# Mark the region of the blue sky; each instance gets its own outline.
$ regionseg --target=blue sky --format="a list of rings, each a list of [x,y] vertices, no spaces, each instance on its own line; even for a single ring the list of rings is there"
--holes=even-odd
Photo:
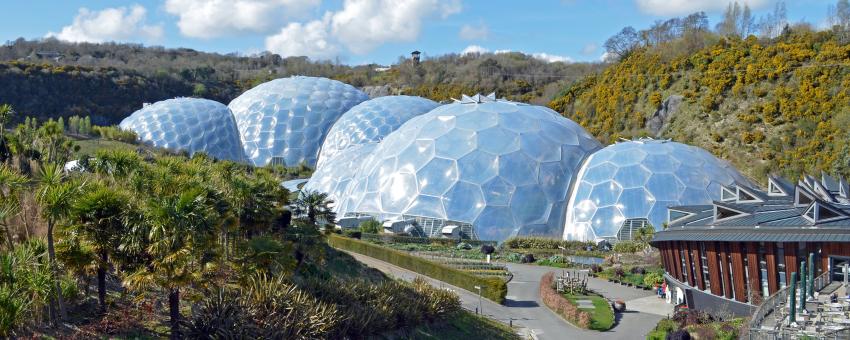
[[[283,55],[307,55],[314,59],[338,59],[347,64],[379,63],[388,65],[415,48],[430,56],[462,51],[473,45],[490,51],[509,50],[533,53],[550,60],[594,61],[603,54],[602,45],[606,39],[628,25],[639,29],[647,27],[654,21],[687,14],[699,10],[706,11],[713,26],[718,20],[726,3],[722,0],[532,0],[520,1],[498,0],[157,0],[122,1],[73,0],[53,1],[40,0],[22,1],[3,0],[4,19],[0,21],[0,42],[21,37],[32,39],[51,35],[70,41],[125,41],[170,47],[187,47],[199,50],[224,53],[237,52],[247,54],[268,50]],[[800,0],[786,2],[789,22],[805,21],[821,28],[826,21],[827,8],[835,0]],[[776,0],[745,0],[753,7],[756,18],[772,11]]]

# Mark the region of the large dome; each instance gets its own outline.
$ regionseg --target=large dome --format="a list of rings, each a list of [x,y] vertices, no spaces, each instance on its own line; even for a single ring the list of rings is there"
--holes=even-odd
[[[269,81],[252,88],[233,100],[229,105],[236,119],[246,156],[254,165],[265,166],[274,160],[275,163],[282,162],[290,166],[305,162],[311,166],[315,166],[319,149],[331,125],[345,112],[355,105],[368,99],[364,93],[349,85],[337,81],[324,78],[296,76]]]
[[[453,224],[469,224],[478,238],[488,240],[502,240],[515,235],[536,235],[558,237],[562,232],[568,190],[571,180],[585,157],[602,146],[582,128],[548,108],[477,96],[473,98],[466,97],[460,102],[441,106],[426,114],[415,117],[387,136],[366,161],[351,184],[340,211],[344,214],[368,214],[386,218],[410,218],[423,217]]]
[[[315,171],[304,187],[305,190],[323,192],[328,194],[328,198],[334,201],[335,210],[339,211],[340,201],[344,196],[350,183],[364,160],[369,157],[378,144],[374,143],[367,143],[365,144],[355,145],[348,148],[331,158],[326,159]]]
[[[144,107],[123,120],[120,124],[120,128],[133,131],[137,133],[141,141],[159,147],[175,150],[184,150],[192,154],[199,152],[204,152],[215,158],[241,162],[245,161],[242,147],[234,118],[227,106],[211,100],[194,98],[177,98],[158,102]]]
[[[338,154],[342,150],[355,145],[373,142],[379,142],[385,137],[411,118],[423,114],[436,108],[439,104],[431,100],[414,96],[386,96],[369,100],[356,105],[344,114],[339,119],[333,126],[324,141],[318,162],[319,165]]]
[[[667,207],[672,206],[707,204],[719,199],[721,187],[734,184],[751,185],[748,181],[726,162],[718,159],[701,148],[664,140],[641,139],[613,144],[591,155],[582,167],[573,190],[567,212],[567,221],[564,231],[564,238],[571,240],[592,240],[598,238],[630,239],[630,233],[647,222],[660,231],[667,218]]]

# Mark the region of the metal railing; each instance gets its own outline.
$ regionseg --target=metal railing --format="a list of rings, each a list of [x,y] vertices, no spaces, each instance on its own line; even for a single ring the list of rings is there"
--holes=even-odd
[[[790,286],[786,286],[764,300],[762,304],[757,307],[749,322],[748,339],[753,340],[765,340],[796,339],[800,337],[800,333],[796,330],[782,329],[781,324],[785,318],[785,313],[780,313],[788,303],[790,292]],[[841,330],[828,331],[822,330],[815,336],[811,336],[811,338],[822,339],[850,339],[850,328],[840,329]],[[829,270],[825,272],[813,279],[813,291],[817,292],[823,289],[832,282]],[[769,315],[773,315],[776,322],[771,328],[763,328],[764,319]]]

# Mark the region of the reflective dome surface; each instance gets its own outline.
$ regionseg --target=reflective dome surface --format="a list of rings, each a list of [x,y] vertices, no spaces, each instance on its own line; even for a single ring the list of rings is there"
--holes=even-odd
[[[275,156],[275,162],[281,161],[290,166],[305,162],[311,166],[315,165],[319,150],[326,134],[336,120],[353,106],[368,99],[367,95],[351,86],[337,81],[324,78],[296,76],[287,78],[276,79],[259,85],[247,91],[232,101],[229,106],[236,119],[246,156],[256,166],[266,166]]]
[[[333,157],[326,160],[319,166],[318,166],[309,180],[305,185],[303,189],[309,191],[320,191],[328,194],[328,198],[334,201],[335,211],[340,205],[340,199],[343,198],[351,181],[364,160],[368,158],[377,145],[376,143],[367,143],[352,146],[347,148]]]
[[[743,184],[750,185],[748,181],[726,162],[715,157],[705,150],[694,146],[663,140],[641,139],[642,140],[620,142],[609,146],[591,155],[582,167],[577,179],[567,211],[567,221],[564,231],[564,238],[570,240],[592,240],[603,237],[615,237],[626,220],[644,218],[657,229],[661,230],[666,219],[668,206],[708,204],[719,199],[721,185]]]
[[[418,216],[472,224],[478,239],[501,241],[513,235],[534,235],[558,237],[562,234],[568,188],[583,159],[601,147],[583,128],[547,108],[477,96],[472,99],[464,97],[465,101],[441,106],[423,115],[414,117],[384,139],[369,158],[364,161],[342,204],[341,213],[365,213],[387,218],[402,216]]]
[[[333,126],[324,141],[318,162],[320,166],[326,159],[331,158],[340,153],[340,151],[355,145],[372,142],[379,142],[389,134],[411,118],[423,114],[435,108],[440,104],[428,99],[414,96],[384,96],[363,102],[355,106],[342,115]]]
[[[245,160],[235,120],[227,106],[212,100],[193,98],[177,98],[157,102],[144,107],[123,120],[118,126],[122,129],[135,131],[141,141],[155,146],[175,150],[184,150],[192,154],[196,152],[204,152],[215,158],[241,162]]]

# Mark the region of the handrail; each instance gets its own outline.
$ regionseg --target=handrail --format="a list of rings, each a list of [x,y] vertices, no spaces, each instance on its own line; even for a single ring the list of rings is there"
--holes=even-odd
[[[757,307],[753,314],[749,322],[749,339],[760,339],[758,335],[764,331],[761,327],[765,317],[776,310],[778,306],[780,307],[788,301],[790,286],[786,286],[764,300],[764,302]],[[813,279],[813,291],[817,292],[821,290],[831,282],[829,271],[826,271]],[[780,334],[773,331],[767,331],[768,335],[772,334],[777,337]],[[847,334],[842,332],[846,332],[847,330],[836,331],[836,334]],[[763,336],[766,334],[760,334]]]

